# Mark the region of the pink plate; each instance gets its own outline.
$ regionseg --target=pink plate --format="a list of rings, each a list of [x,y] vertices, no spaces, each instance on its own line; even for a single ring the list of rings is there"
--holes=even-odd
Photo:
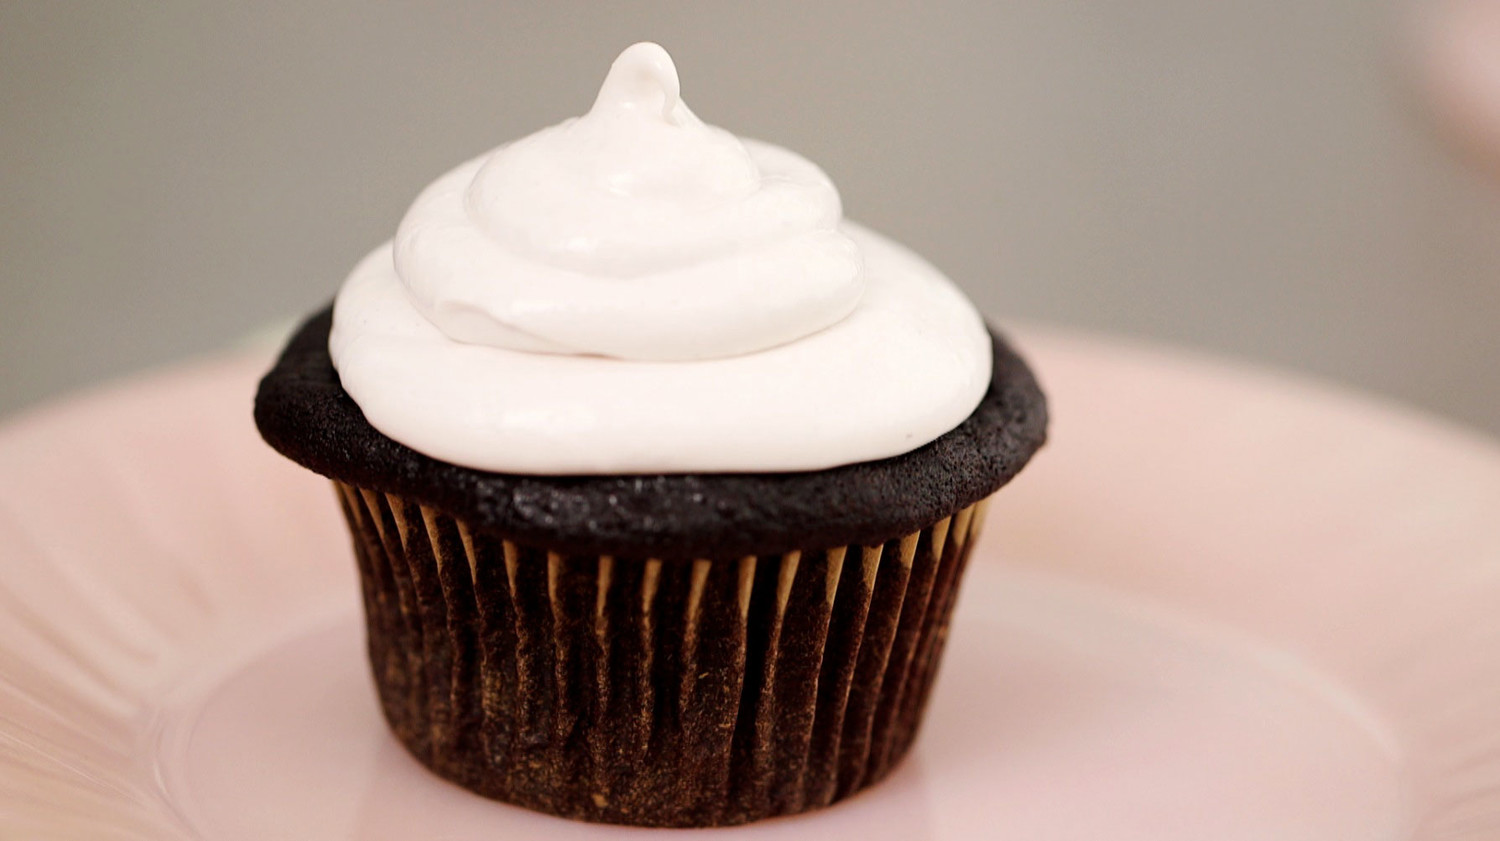
[[[944,674],[915,754],[883,785],[823,812],[713,833],[740,838],[1347,841],[1500,838],[1500,451],[1491,442],[1423,417],[1283,378],[1101,340],[1028,330],[1019,337],[1049,386],[1056,418],[1052,444],[998,502],[964,591]],[[650,837],[653,833],[567,822],[480,799],[430,776],[404,754],[381,724],[363,658],[353,562],[329,486],[263,447],[249,419],[251,388],[266,359],[256,354],[207,362],[36,411],[0,429],[0,839],[445,839]]]

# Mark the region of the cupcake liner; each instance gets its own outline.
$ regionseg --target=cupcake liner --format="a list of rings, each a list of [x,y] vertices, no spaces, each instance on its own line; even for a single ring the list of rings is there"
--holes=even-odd
[[[963,568],[985,513],[982,501],[916,532],[880,545],[809,549],[768,556],[679,559],[571,555],[516,543],[406,498],[334,482],[354,539],[367,620],[369,654],[384,715],[403,746],[438,774],[485,796],[571,818],[632,825],[691,826],[734,824],[828,805],[884,778],[911,746],[936,673]]]

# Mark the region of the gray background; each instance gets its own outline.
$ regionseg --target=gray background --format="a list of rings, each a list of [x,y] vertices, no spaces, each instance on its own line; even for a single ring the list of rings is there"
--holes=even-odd
[[[259,325],[304,311],[329,298],[352,263],[391,232],[416,191],[451,165],[505,140],[586,110],[612,57],[635,39],[660,40],[678,59],[687,99],[705,120],[791,147],[823,165],[841,187],[848,214],[909,243],[958,280],[990,316],[1054,321],[1243,356],[1373,389],[1500,432],[1500,197],[1440,143],[1409,80],[1406,8],[1377,0],[1278,0],[1213,5],[1198,0],[951,2],[566,3],[562,2],[150,4],[0,0],[0,413],[94,380],[219,347]]]

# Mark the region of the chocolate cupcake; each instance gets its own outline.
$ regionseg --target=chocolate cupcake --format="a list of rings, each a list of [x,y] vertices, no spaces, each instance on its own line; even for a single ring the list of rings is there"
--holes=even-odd
[[[702,124],[679,99],[676,71],[660,47],[643,43],[623,53],[587,115],[506,145],[443,176],[416,200],[395,237],[357,266],[332,307],[303,324],[259,389],[255,417],[265,440],[291,459],[333,480],[359,562],[375,686],[391,730],[414,756],[438,774],[482,795],[570,818],[657,827],[727,825],[824,806],[881,780],[910,748],[938,666],[959,582],[990,496],[1020,470],[1045,439],[1045,402],[1030,371],[945,277],[897,244],[842,220],[837,193],[824,174],[800,156]]]

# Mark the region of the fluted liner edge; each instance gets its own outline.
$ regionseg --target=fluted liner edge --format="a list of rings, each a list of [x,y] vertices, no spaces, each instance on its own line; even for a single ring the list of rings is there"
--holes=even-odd
[[[960,577],[984,517],[984,500],[913,534],[880,544],[729,558],[672,559],[569,555],[514,543],[408,499],[335,482],[361,574],[369,656],[384,716],[403,745],[432,771],[479,794],[545,812],[588,821],[655,826],[731,825],[828,805],[884,778],[911,747],[941,658]]]

